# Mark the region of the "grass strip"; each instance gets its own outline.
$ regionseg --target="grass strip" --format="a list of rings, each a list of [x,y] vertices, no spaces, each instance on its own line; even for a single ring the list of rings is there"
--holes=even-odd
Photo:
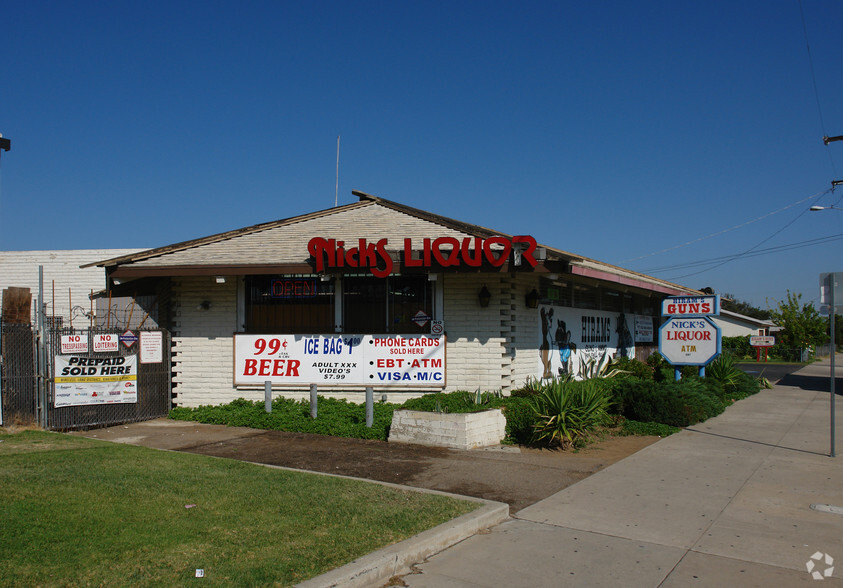
[[[203,585],[290,585],[335,568],[382,547],[404,539],[472,510],[478,505],[437,495],[410,492],[351,480],[267,468],[229,460],[143,448],[38,431],[27,431],[13,435],[0,434],[0,574],[3,585],[39,585],[62,586],[113,585],[151,586],[180,585],[193,580],[197,569],[204,570]]]

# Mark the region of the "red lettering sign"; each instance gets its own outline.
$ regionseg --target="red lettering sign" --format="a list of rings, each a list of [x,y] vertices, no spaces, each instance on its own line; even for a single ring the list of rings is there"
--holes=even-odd
[[[480,267],[484,261],[494,267],[502,267],[515,249],[521,260],[535,268],[538,262],[534,254],[538,245],[532,236],[515,236],[510,239],[505,237],[493,237],[486,239],[468,237],[461,240],[453,237],[425,238],[420,253],[413,250],[411,238],[404,238],[403,261],[405,267],[431,268],[435,265],[442,267]],[[308,251],[314,259],[316,272],[345,267],[367,269],[377,277],[385,277],[392,273],[394,262],[386,249],[387,239],[381,239],[375,243],[368,243],[366,239],[359,239],[356,247],[346,249],[345,241],[315,237],[308,242]]]

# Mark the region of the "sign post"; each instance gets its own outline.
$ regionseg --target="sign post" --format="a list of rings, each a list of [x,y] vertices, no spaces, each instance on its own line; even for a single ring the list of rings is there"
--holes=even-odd
[[[835,304],[835,291],[843,279],[843,272],[820,274],[821,301],[820,314],[829,314],[830,318],[830,434],[830,457],[836,457],[835,442],[835,386],[836,368],[835,361],[836,349],[835,316],[837,312],[841,312],[842,305]]]
[[[763,352],[765,362],[767,361],[768,351],[769,347],[775,346],[775,336],[750,336],[750,346],[755,347],[757,354],[757,362],[761,361],[762,350]]]

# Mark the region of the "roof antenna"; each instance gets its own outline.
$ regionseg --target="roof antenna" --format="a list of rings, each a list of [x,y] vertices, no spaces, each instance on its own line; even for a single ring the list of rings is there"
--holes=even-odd
[[[338,203],[338,183],[339,161],[340,137],[338,134],[337,141],[337,148],[336,171],[336,176],[335,199],[335,208]]]

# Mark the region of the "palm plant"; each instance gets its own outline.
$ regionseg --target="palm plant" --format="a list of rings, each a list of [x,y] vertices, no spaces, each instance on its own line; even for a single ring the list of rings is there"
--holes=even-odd
[[[734,357],[730,354],[721,354],[706,367],[706,375],[718,381],[727,390],[734,387],[738,384],[740,376],[742,372],[736,365]]]
[[[536,415],[536,421],[533,427],[532,442],[549,446],[557,443],[564,448],[579,445],[590,438],[593,430],[609,421],[608,409],[611,405],[611,398],[607,389],[598,379],[579,381],[554,380],[546,383],[541,393],[532,399],[531,405]]]

